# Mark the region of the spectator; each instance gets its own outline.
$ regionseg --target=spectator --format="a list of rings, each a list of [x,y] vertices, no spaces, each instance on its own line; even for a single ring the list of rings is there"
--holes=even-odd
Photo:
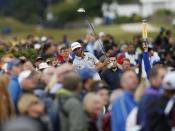
[[[145,89],[144,93],[141,99],[138,107],[139,109],[138,108],[137,120],[137,124],[142,126],[145,130],[146,131],[147,131],[147,118],[146,120],[148,112],[149,112],[153,109],[151,107],[153,106],[154,102],[158,97],[160,94],[162,84],[162,80],[163,80],[165,73],[166,75],[166,70],[164,68],[160,67],[158,68],[152,68],[149,79],[150,79],[150,87]]]
[[[99,35],[99,37],[94,44],[95,55],[98,59],[100,57],[103,51],[104,47],[103,41],[105,38],[105,33],[104,32],[100,32]]]
[[[164,93],[158,98],[152,106],[153,111],[148,114],[148,119],[147,123],[148,127],[147,129],[153,131],[172,131],[175,127],[175,103],[174,99],[175,91],[175,72],[170,72],[166,74],[164,79],[163,81],[163,85]]]
[[[112,106],[112,131],[118,131],[116,130],[124,131],[125,129],[126,120],[128,115],[131,111],[136,105],[136,103],[134,99],[134,93],[138,84],[138,79],[136,74],[135,71],[131,70],[128,70],[124,72],[121,78],[121,85],[124,90],[125,90],[123,94],[121,96],[117,97]]]
[[[39,64],[39,69],[41,72],[45,69],[52,67],[50,66],[45,62],[43,62]]]
[[[27,117],[21,116],[16,117],[15,119],[11,119],[4,124],[2,128],[2,131],[43,131],[43,129],[42,125],[41,125],[34,120],[31,119]]]
[[[9,83],[9,79],[7,75],[4,75],[0,76],[0,126],[1,128],[2,124],[10,118],[14,116],[15,113],[14,109],[10,96],[8,92],[8,88],[7,88]]]
[[[49,58],[53,58],[54,56],[54,52],[55,50],[52,44],[48,43],[45,43],[47,44],[44,44],[41,56],[43,59],[43,60],[47,60]]]
[[[163,44],[163,40],[165,29],[162,27],[161,26],[159,33],[156,37],[154,43],[155,46],[157,51],[160,49],[161,49],[161,45]]]
[[[171,31],[172,30],[167,30],[165,33],[165,35],[163,39],[162,48],[163,49],[166,51],[173,51],[171,50],[172,48],[173,39],[173,35]]]
[[[38,56],[35,61],[35,64],[36,70],[39,70],[39,64],[43,62],[44,62],[43,58],[39,56]]]
[[[20,60],[16,59],[12,59],[12,60],[8,62],[8,66],[7,67],[11,75],[10,78],[10,82],[8,87],[10,96],[11,96],[13,104],[16,106],[17,102],[17,100],[21,92],[21,90],[18,80],[18,76],[22,70],[22,67],[20,63]]]
[[[82,69],[79,71],[79,72],[81,79],[82,77],[83,87],[81,91],[81,94],[82,98],[89,92],[91,92],[93,90],[92,85],[94,81],[95,80],[96,80],[95,76],[96,78],[96,71],[93,70],[86,67]]]
[[[85,112],[86,112],[88,119],[88,131],[99,131],[100,126],[99,128],[98,126],[98,121],[99,117],[98,119],[100,113],[101,113],[103,105],[103,103],[99,95],[97,95],[93,93],[88,93],[85,97],[83,103]]]
[[[71,71],[73,71],[73,66],[70,64],[65,63],[65,64],[62,65],[57,68],[55,73],[52,77],[45,90],[47,93],[48,91],[48,94],[54,97],[57,91],[61,88],[62,88],[62,86],[64,75]]]
[[[101,81],[95,81],[92,85],[93,92],[94,92],[101,97],[101,98],[103,105],[104,109],[103,107],[103,113],[104,115],[107,111],[108,113],[109,99],[109,93],[108,86],[105,82]]]
[[[47,85],[48,85],[52,77],[55,73],[56,71],[55,67],[49,67],[51,68],[47,68],[43,70],[43,77],[44,81],[46,84]]]
[[[131,64],[129,59],[128,58],[124,58],[122,61],[122,70],[125,71],[129,69],[131,69]]]
[[[63,88],[59,89],[57,93],[58,104],[60,108],[60,113],[59,111],[60,117],[60,124],[61,128],[60,131],[86,131],[87,128],[86,123],[86,119],[85,115],[83,111],[83,107],[78,95],[80,92],[82,84],[81,80],[79,75],[78,75],[74,72],[70,72],[65,75],[63,79]]]
[[[29,70],[26,70],[20,73],[18,79],[20,85],[22,89],[21,95],[22,94],[26,93],[30,93],[34,94],[37,89],[37,85],[40,78],[40,74],[38,72]]]
[[[113,54],[113,47],[110,45],[106,45],[104,46],[105,52],[107,54],[104,54],[98,59],[102,62],[104,62],[106,57],[108,57],[108,58],[112,56]]]
[[[66,47],[62,47],[60,50],[60,54],[58,54],[58,62],[59,64],[68,63],[69,61],[70,48],[65,46]]]
[[[120,88],[120,76],[122,72],[117,66],[117,62],[115,57],[110,57],[110,60],[112,63],[113,64],[112,67],[108,68],[107,69],[102,71],[101,76],[101,77],[109,86],[110,87],[109,90],[112,91],[118,88]]]
[[[90,34],[89,37],[89,38],[86,45],[86,49],[85,50],[89,52],[94,55],[95,55],[94,48],[94,44],[95,40],[96,40],[94,35]]]
[[[157,52],[154,51],[153,48],[152,44],[144,44],[143,48],[144,48],[143,56],[142,56],[143,58],[143,62],[141,57],[141,59],[139,63],[140,63],[141,67],[142,78],[148,78],[149,76],[150,71],[152,66],[155,64],[160,62],[160,58]]]
[[[27,116],[28,117],[35,121],[35,122],[40,124],[42,128],[42,131],[52,131],[51,126],[49,122],[49,119],[44,116],[44,106],[39,99],[35,96],[34,95],[25,93],[26,94],[23,94],[20,98],[18,102],[18,109],[21,115]]]
[[[129,44],[128,47],[128,52],[125,53],[125,58],[128,58],[129,59],[132,66],[136,66],[138,61],[138,55],[135,50],[135,46],[133,44]]]

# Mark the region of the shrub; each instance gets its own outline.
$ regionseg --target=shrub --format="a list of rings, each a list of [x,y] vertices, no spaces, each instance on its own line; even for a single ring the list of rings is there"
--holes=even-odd
[[[59,4],[55,6],[54,5],[53,11],[54,9],[54,15],[56,19],[57,22],[64,24],[65,22],[69,22],[71,20],[76,20],[79,16],[79,15],[76,11],[78,7],[77,6],[75,3],[70,3],[64,2],[60,4]]]
[[[134,14],[130,17],[126,16],[120,16],[113,20],[113,23],[118,23],[116,24],[120,23],[118,24],[123,23],[132,23],[141,22],[142,18],[141,16]]]
[[[173,12],[167,9],[159,9],[161,10],[157,10],[154,14],[154,15],[159,16],[163,16],[172,15],[173,13]]]

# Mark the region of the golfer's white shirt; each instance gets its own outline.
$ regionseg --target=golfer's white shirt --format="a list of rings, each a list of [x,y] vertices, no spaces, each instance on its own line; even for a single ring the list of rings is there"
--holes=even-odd
[[[96,65],[99,61],[100,62],[94,55],[88,52],[84,52],[84,56],[85,55],[83,58],[76,56],[75,57],[74,62],[73,60],[73,65],[75,69],[77,72],[82,69],[86,67],[91,69],[96,70]],[[98,77],[99,80],[100,78],[100,77],[98,73],[96,75],[96,79]]]
[[[85,52],[84,55],[85,55],[82,59],[82,57],[75,56],[75,58],[73,62],[73,66],[75,67],[76,71],[78,71],[86,67],[90,68],[95,69],[96,65],[99,61],[95,56],[88,52]]]

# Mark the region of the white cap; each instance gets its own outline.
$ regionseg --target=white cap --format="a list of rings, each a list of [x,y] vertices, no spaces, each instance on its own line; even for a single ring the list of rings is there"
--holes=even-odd
[[[6,64],[2,65],[2,71],[3,69],[6,73],[8,70],[8,63],[4,63]]]
[[[105,36],[105,33],[104,32],[100,32],[99,35],[99,37]]]
[[[41,48],[41,45],[38,43],[34,45],[34,49],[38,50],[39,49]]]
[[[163,82],[163,88],[166,90],[175,90],[175,71],[171,72],[170,72],[165,75]]]
[[[18,79],[19,84],[21,84],[23,80],[30,76],[30,75],[32,71],[30,70],[26,70],[24,71],[23,71],[19,74]]]
[[[39,70],[46,69],[46,68],[50,68],[51,66],[50,67],[47,63],[43,62],[39,64]]]
[[[46,36],[42,36],[41,39],[42,42],[44,42],[48,39],[47,38]]]
[[[80,43],[79,42],[75,42],[71,44],[71,48],[73,52],[76,48],[78,48],[82,47]]]

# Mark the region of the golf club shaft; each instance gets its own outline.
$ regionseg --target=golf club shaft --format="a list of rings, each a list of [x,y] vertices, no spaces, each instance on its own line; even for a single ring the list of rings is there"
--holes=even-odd
[[[87,16],[87,13],[83,13],[85,14],[85,17],[91,29],[95,36],[97,36],[97,33],[96,33],[94,28],[89,19]],[[99,42],[102,52],[106,58],[108,58],[104,49],[103,44],[99,39],[96,40]]]

